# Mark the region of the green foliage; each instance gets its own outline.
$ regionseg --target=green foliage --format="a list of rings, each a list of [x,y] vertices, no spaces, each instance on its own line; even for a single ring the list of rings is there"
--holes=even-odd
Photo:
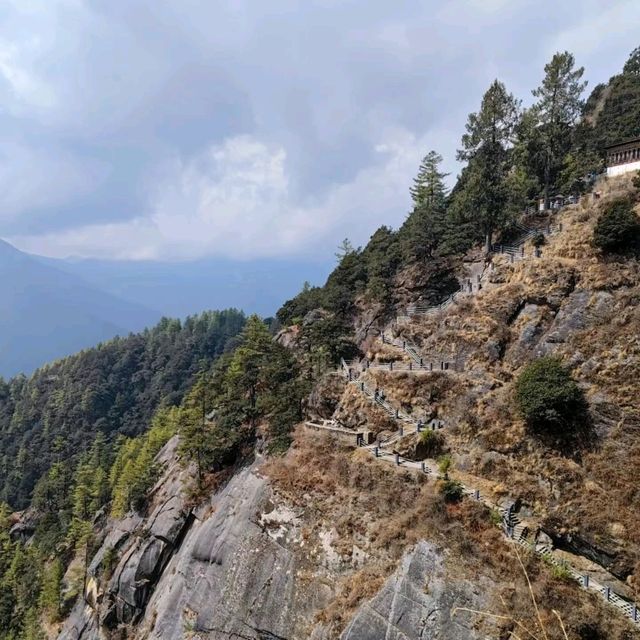
[[[291,444],[290,432],[302,417],[302,398],[309,392],[309,385],[301,376],[300,368],[292,354],[272,338],[264,322],[256,316],[250,316],[239,338],[237,348],[218,362],[210,375],[202,374],[180,409],[181,452],[185,460],[194,463],[200,480],[205,472],[217,470],[235,461],[245,444],[252,442],[260,425],[266,424],[267,445],[271,451],[282,452]]]
[[[64,567],[60,558],[56,557],[52,561],[44,570],[43,574],[42,587],[39,602],[40,609],[44,612],[50,622],[57,622],[60,618],[62,613],[61,604],[61,595],[62,581],[64,573]]]
[[[451,457],[449,454],[445,454],[438,459],[438,465],[439,471],[441,475],[445,480],[448,479],[448,474],[452,467],[453,462]]]
[[[441,433],[431,430],[426,430],[421,432],[419,440],[420,444],[420,451],[426,458],[436,458],[437,456],[441,456],[444,446],[444,438]]]
[[[544,189],[544,197],[549,198],[551,186],[556,183],[558,174],[563,168],[563,162],[571,147],[571,128],[581,113],[584,105],[581,97],[587,83],[580,80],[584,73],[584,67],[574,68],[575,62],[573,55],[566,51],[554,55],[549,63],[544,66],[545,76],[540,86],[532,92],[538,100],[531,109],[538,122],[537,133],[540,137],[542,153],[542,172],[539,177]],[[566,174],[563,180],[568,180]],[[565,172],[569,167],[565,165]]]
[[[56,464],[63,464],[55,481],[62,485],[51,490],[43,488],[40,497],[53,510],[59,506],[52,501],[60,499],[70,487],[69,474],[80,456],[90,446],[98,432],[102,432],[108,441],[114,441],[117,435],[135,436],[146,428],[157,408],[163,403],[169,406],[179,403],[203,365],[223,353],[228,342],[244,325],[244,316],[235,310],[219,312],[209,312],[180,321],[163,319],[155,328],[123,338],[118,338],[41,368],[28,379],[21,375],[8,382],[0,381],[0,498],[18,509],[26,506],[37,482]]]
[[[554,357],[543,357],[532,362],[523,369],[516,382],[516,399],[520,411],[532,431],[540,433],[559,433],[580,429],[586,418],[586,403],[583,393],[559,359]]]
[[[162,447],[178,430],[182,411],[174,406],[159,411],[153,419],[150,429],[144,434],[135,438],[125,438],[120,441],[115,459],[109,473],[109,484],[112,494],[111,513],[113,517],[122,517],[130,508],[139,509],[143,506],[147,490],[153,485],[158,475],[158,469],[153,460]]]
[[[449,479],[445,479],[440,483],[439,490],[445,502],[451,504],[460,502],[464,496],[463,486],[457,481]]]
[[[551,566],[551,573],[553,578],[565,582],[573,582],[574,580],[573,576],[569,569],[568,565],[564,563],[557,564],[553,563]]]
[[[462,138],[462,148],[458,153],[458,159],[469,161],[464,187],[457,194],[473,212],[473,219],[485,238],[487,251],[490,247],[494,232],[504,226],[508,220],[508,203],[509,195],[507,179],[509,174],[509,149],[513,142],[519,114],[519,102],[513,95],[508,93],[504,85],[496,80],[492,84],[483,97],[480,110],[469,115],[465,133]]]
[[[489,509],[489,519],[491,523],[495,526],[501,527],[503,523],[503,517],[499,510],[495,508]]]
[[[634,137],[640,136],[640,74],[637,70],[640,63],[640,48],[636,48],[631,54],[624,67],[622,73],[611,78],[606,91],[596,88],[597,96],[589,100],[592,106],[591,111],[587,111],[587,115],[592,117],[595,121],[593,128],[589,130],[589,145],[596,152],[601,152],[605,146],[618,143]],[[602,100],[604,94],[606,98]]]
[[[593,244],[604,253],[636,253],[640,248],[640,221],[634,210],[634,202],[627,198],[621,198],[610,203],[599,217],[594,229]]]

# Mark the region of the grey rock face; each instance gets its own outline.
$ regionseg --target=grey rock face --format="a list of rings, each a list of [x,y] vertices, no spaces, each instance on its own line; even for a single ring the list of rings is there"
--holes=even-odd
[[[474,628],[478,621],[466,613],[452,614],[455,607],[462,606],[482,608],[481,597],[475,593],[471,584],[465,581],[452,581],[449,575],[445,581],[443,555],[427,542],[421,540],[414,550],[406,555],[396,573],[388,579],[378,594],[370,601],[361,607],[342,635],[341,640],[421,640],[429,638],[464,640],[485,637]]]
[[[300,588],[297,576],[301,569],[300,532],[296,516],[283,507],[273,508],[269,486],[251,467],[237,474],[219,495],[214,496],[208,508],[210,515],[198,514],[178,552],[168,564],[147,606],[146,614],[140,625],[142,637],[149,640],[176,640],[183,638],[185,627],[210,639],[235,637],[250,638],[309,638],[313,624],[313,612],[325,605],[333,591],[319,580],[315,586]]]
[[[179,465],[174,467],[175,442],[160,455],[167,469],[152,493],[155,507],[146,519],[134,516],[112,523],[103,545],[90,566],[86,601],[78,601],[58,640],[105,640],[122,636],[121,629],[125,625],[128,637],[139,640],[226,639],[233,637],[251,640],[336,640],[338,632],[317,622],[317,615],[335,598],[340,577],[367,562],[366,552],[354,549],[354,557],[346,561],[332,548],[331,531],[324,528],[314,544],[303,533],[301,514],[293,510],[273,492],[268,481],[258,473],[260,462],[237,472],[225,486],[194,512],[188,513],[181,498],[186,479]],[[362,607],[342,636],[345,640],[411,640],[421,638],[477,638],[464,615],[452,617],[452,608],[462,605],[480,606],[470,583],[446,576],[442,552],[423,541],[403,559],[402,566],[373,600]],[[107,549],[117,549],[118,565],[106,586],[101,578],[101,567]]]

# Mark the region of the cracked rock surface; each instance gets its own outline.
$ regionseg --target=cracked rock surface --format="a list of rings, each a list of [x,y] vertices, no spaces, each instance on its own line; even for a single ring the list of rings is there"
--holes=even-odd
[[[456,581],[448,574],[445,579],[444,554],[427,541],[420,541],[413,550],[405,555],[399,568],[385,583],[377,595],[361,607],[341,636],[341,640],[421,640],[435,638],[442,640],[470,640],[487,637],[475,629],[478,620],[463,612],[452,616],[453,608],[460,607],[482,608],[482,599],[476,586],[465,580]]]

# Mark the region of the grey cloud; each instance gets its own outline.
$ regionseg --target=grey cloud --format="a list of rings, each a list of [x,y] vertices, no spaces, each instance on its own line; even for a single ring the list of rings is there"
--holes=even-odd
[[[159,245],[139,251],[146,255],[170,249],[171,239],[156,237],[158,206],[177,217],[166,229],[179,229],[181,211],[189,219],[225,218],[224,203],[212,175],[208,189],[217,189],[215,211],[198,200],[202,215],[184,210],[193,200],[159,205],[157,195],[163,181],[180,182],[181,176],[166,177],[166,167],[192,165],[204,154],[242,136],[284,153],[287,188],[263,208],[283,226],[281,251],[324,250],[345,232],[363,242],[378,223],[400,224],[406,213],[411,172],[422,153],[433,146],[441,151],[451,172],[458,171],[453,157],[468,112],[476,109],[484,89],[496,75],[525,100],[541,76],[543,64],[555,49],[581,43],[578,59],[596,84],[619,69],[629,50],[638,44],[628,26],[640,17],[640,6],[628,1],[554,3],[553,10],[543,11],[539,2],[495,0],[458,0],[430,2],[372,0],[246,1],[225,2],[148,0],[138,2],[63,0],[41,3],[13,0],[0,9],[0,133],[6,132],[39,161],[11,163],[11,143],[0,142],[0,178],[34,185],[37,197],[27,189],[13,191],[10,201],[0,198],[0,233],[48,254],[90,249],[91,226],[132,224],[137,230],[148,228]],[[331,218],[319,247],[316,235],[306,236],[299,216],[318,209]],[[391,169],[377,147],[388,142],[394,131],[407,146],[401,157],[404,176],[395,163]],[[372,211],[328,211],[327,206],[346,206],[346,191],[357,207],[373,207]],[[290,212],[299,236],[294,243],[286,233],[287,219],[275,212]],[[396,182],[384,181],[385,194],[375,194],[383,171],[392,171]],[[215,241],[196,250],[217,253]],[[600,17],[606,16],[607,31],[597,31]],[[100,244],[93,250],[107,256],[110,247]],[[175,254],[186,258],[189,249],[178,246]]]

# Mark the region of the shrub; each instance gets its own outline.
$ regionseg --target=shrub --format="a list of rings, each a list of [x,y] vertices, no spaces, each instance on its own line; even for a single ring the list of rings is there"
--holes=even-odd
[[[451,469],[452,465],[452,460],[450,454],[445,454],[438,459],[438,466],[440,473],[445,480],[448,480],[448,474]]]
[[[443,453],[445,441],[443,436],[441,433],[431,430],[426,430],[421,432],[416,452],[419,458],[436,458]]]
[[[540,432],[561,432],[569,427],[576,426],[586,419],[586,403],[583,393],[559,359],[555,357],[544,357],[531,362],[521,373],[516,382],[516,399],[521,413],[530,428]]]
[[[445,502],[450,504],[460,502],[464,495],[463,488],[460,482],[454,480],[446,479],[440,484],[440,492]]]
[[[618,253],[637,252],[640,245],[640,221],[634,211],[632,199],[622,198],[610,203],[598,219],[594,231],[593,244],[604,253]]]
[[[533,237],[532,242],[533,246],[537,248],[538,248],[545,245],[546,243],[546,238],[544,234],[545,233],[539,232]]]

